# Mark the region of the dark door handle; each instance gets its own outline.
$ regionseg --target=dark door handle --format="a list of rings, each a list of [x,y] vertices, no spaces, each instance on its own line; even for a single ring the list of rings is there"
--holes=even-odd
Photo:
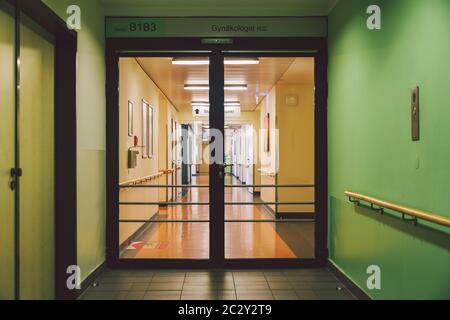
[[[11,168],[10,172],[11,180],[9,186],[10,184],[10,188],[13,192],[16,188],[17,184],[17,179],[22,176],[22,169],[20,168]]]

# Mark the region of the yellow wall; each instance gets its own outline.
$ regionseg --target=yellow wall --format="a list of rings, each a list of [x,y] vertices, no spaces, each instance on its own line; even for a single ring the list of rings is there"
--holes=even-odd
[[[14,192],[10,190],[9,186],[10,178],[10,170],[14,165],[14,60],[14,19],[0,8],[0,100],[0,205],[0,224],[1,228],[0,235],[0,300],[9,299],[14,299]]]
[[[134,58],[121,58],[119,64],[120,71],[119,126],[119,179],[120,183],[156,174],[163,170],[172,169],[172,161],[181,159],[178,149],[172,149],[172,140],[175,141],[176,132],[171,133],[171,123],[177,122],[176,110],[152,80],[148,76]],[[142,100],[146,101],[153,108],[153,156],[149,158],[142,158],[143,148],[136,148],[140,153],[137,158],[137,167],[133,169],[128,169],[128,148],[133,146],[133,137],[128,137],[128,101],[132,101],[134,112],[133,120],[134,136],[138,136],[139,146],[142,146]],[[153,202],[164,201],[173,199],[173,195],[177,194],[182,191],[163,188],[120,189],[120,201],[129,202]],[[158,205],[144,206],[131,206],[120,206],[120,218],[132,220],[149,220],[158,213]],[[144,223],[121,223],[118,242],[121,244],[139,229]],[[172,184],[172,178],[174,183],[181,184],[181,170],[175,174],[169,174],[147,182],[156,185]]]
[[[277,84],[259,105],[260,110],[260,124],[262,129],[259,140],[261,159],[261,184],[314,184],[314,85]],[[279,188],[278,195],[276,188],[262,188],[261,197],[264,202],[275,202],[277,198],[279,202],[314,202],[314,189],[288,188]],[[276,213],[302,212],[314,212],[314,206],[308,205],[281,205],[277,206],[269,205]],[[265,152],[264,147],[265,136],[264,125],[266,114],[270,113],[270,129],[277,129],[270,132],[270,152]],[[298,104],[294,106],[288,106],[285,99],[289,95],[298,95]]]
[[[314,89],[313,85],[277,85],[277,127],[279,130],[279,163],[278,184],[314,184]],[[288,188],[280,188],[278,191],[278,201],[283,202],[314,202],[314,189]],[[277,210],[284,213],[289,212],[314,212],[314,206],[306,205],[299,206],[295,205],[280,205]],[[293,95],[298,96],[298,105],[294,106],[290,106],[286,105],[286,96]]]
[[[159,149],[158,132],[159,118],[158,114],[159,110],[159,90],[142,69],[134,58],[121,58],[119,64],[120,73],[119,124],[119,182],[121,183],[159,173],[158,151]],[[128,137],[128,100],[133,103],[134,120],[133,124],[134,130],[133,135],[138,137],[140,147],[143,141],[142,134],[142,104],[144,99],[153,109],[153,157],[149,158],[143,158],[143,148],[136,148],[139,152],[137,159],[137,167],[133,169],[128,169],[128,148],[133,146],[133,137]],[[120,201],[151,202],[158,202],[159,200],[157,189],[120,189]],[[158,211],[158,206],[120,206],[120,218],[133,220],[138,219],[151,219]],[[144,223],[123,223],[120,225],[119,240],[120,244],[131,236]],[[156,179],[150,183],[156,183]]]

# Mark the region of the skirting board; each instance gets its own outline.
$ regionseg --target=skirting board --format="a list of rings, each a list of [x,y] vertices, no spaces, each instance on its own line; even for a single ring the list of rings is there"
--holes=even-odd
[[[99,276],[102,272],[103,273],[107,268],[106,260],[92,272],[89,275],[86,279],[81,282],[81,289],[77,291],[76,298],[78,299],[94,282]]]
[[[345,286],[357,299],[362,300],[372,300],[365,292],[346,275],[330,260],[328,260],[327,263],[327,267]]]

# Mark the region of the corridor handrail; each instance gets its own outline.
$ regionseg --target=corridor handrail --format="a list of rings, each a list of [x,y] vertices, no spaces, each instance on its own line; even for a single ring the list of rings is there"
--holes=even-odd
[[[131,180],[125,181],[119,184],[119,187],[123,187],[134,186],[134,185],[146,182],[160,177],[161,176],[165,174],[164,172],[158,172],[160,173],[150,175],[148,176],[138,178]]]
[[[360,194],[349,191],[346,191],[345,194],[349,199],[350,201],[355,202],[364,201],[374,205],[378,206],[382,209],[389,209],[400,213],[406,215],[413,217],[416,219],[420,219],[438,224],[443,226],[450,227],[450,218],[445,217],[419,210],[406,207],[381,200],[375,198]]]

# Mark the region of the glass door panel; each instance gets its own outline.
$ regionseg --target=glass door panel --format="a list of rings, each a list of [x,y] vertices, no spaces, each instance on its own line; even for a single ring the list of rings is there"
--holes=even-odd
[[[174,259],[205,260],[209,259],[210,228],[209,209],[209,159],[208,155],[209,119],[209,57],[175,57],[168,54],[163,56],[125,57],[119,59],[120,82],[119,115],[119,236],[120,259]]]
[[[314,59],[303,57],[244,57],[225,57],[225,159],[227,167],[225,185],[225,259],[283,259],[315,258],[314,149]]]

